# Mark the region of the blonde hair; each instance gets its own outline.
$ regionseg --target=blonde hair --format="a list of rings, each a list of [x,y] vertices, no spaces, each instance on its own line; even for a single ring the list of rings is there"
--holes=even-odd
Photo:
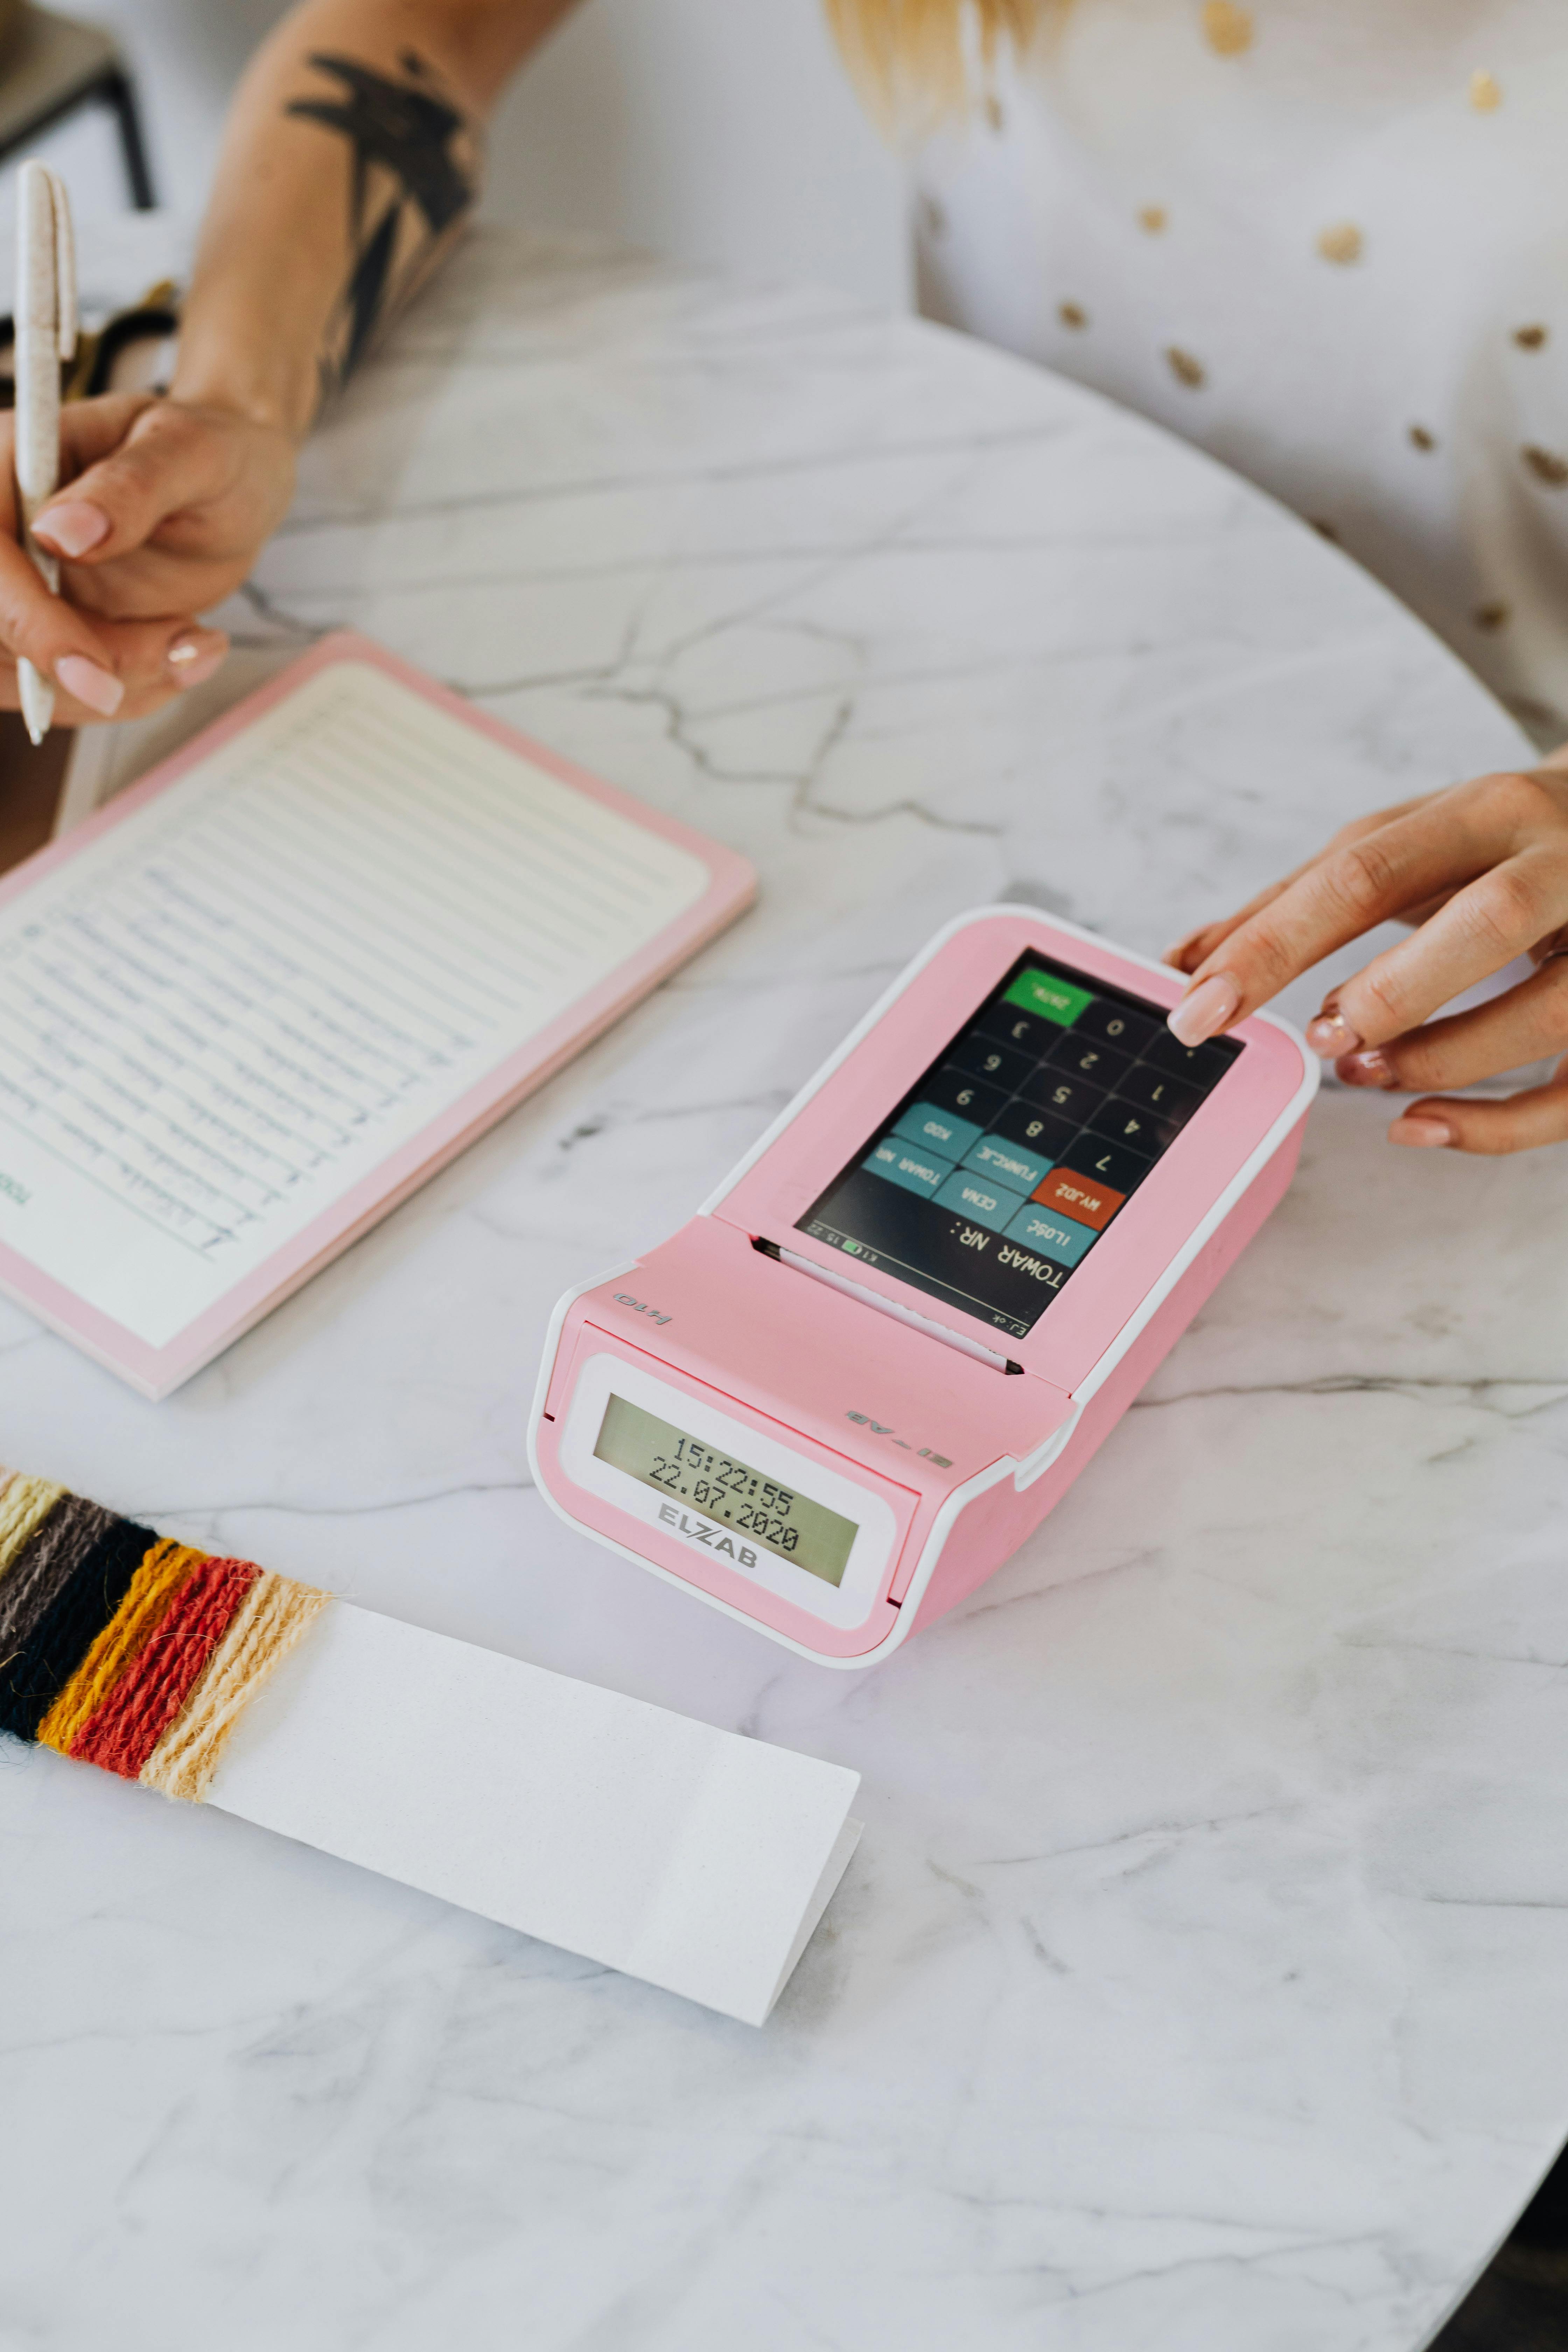
[[[908,126],[910,119],[965,109],[974,97],[976,81],[985,82],[998,47],[1004,40],[1022,50],[1065,0],[824,0],[829,24],[849,71],[877,113],[889,126]]]

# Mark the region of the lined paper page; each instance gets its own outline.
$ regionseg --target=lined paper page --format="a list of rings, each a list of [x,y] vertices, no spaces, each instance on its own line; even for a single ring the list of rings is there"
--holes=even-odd
[[[78,856],[0,908],[0,1237],[150,1345],[160,1347],[693,904],[708,886],[703,863],[452,718],[381,671],[352,659],[328,668]]]

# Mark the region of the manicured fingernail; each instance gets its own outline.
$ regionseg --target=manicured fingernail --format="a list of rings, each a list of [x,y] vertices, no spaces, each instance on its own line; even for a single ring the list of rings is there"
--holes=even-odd
[[[80,557],[96,546],[110,532],[110,520],[96,506],[85,501],[67,501],[49,509],[34,522],[34,536],[65,557]]]
[[[104,717],[112,717],[122,701],[125,690],[121,681],[99,665],[80,655],[67,655],[55,664],[55,678],[75,699]]]
[[[1408,1116],[1395,1120],[1388,1131],[1388,1139],[1394,1143],[1420,1148],[1435,1148],[1451,1146],[1455,1140],[1454,1130],[1444,1122],[1425,1117]]]
[[[1391,1087],[1396,1083],[1393,1068],[1381,1052],[1374,1048],[1366,1048],[1339,1059],[1335,1066],[1337,1075],[1343,1083],[1356,1087]]]
[[[1308,1024],[1305,1034],[1308,1044],[1321,1058],[1336,1059],[1354,1053],[1361,1047],[1363,1041],[1337,1009],[1330,1008],[1321,1013]]]
[[[223,632],[198,630],[184,633],[170,646],[166,659],[181,689],[184,690],[203,682],[216,672],[228,651],[228,640]]]
[[[1180,1042],[1192,1047],[1223,1031],[1235,1017],[1242,999],[1239,985],[1229,973],[1215,973],[1191,990],[1168,1016],[1168,1027]]]

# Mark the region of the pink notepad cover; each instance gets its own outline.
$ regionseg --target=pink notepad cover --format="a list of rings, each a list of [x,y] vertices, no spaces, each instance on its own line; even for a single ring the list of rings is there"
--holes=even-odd
[[[0,1288],[153,1400],[165,1397],[257,1323],[562,1067],[740,915],[756,896],[756,872],[746,858],[595,777],[563,757],[468,704],[369,639],[345,630],[333,634],[90,818],[0,879],[2,908],[163,794],[193,768],[231,742],[321,672],[346,662],[374,668],[471,730],[616,814],[700,860],[709,877],[701,895],[647,943],[374,1167],[164,1345],[152,1345],[0,1242]]]

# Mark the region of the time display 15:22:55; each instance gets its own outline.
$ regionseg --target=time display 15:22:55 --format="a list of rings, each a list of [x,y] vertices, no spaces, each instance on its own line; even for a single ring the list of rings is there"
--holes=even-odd
[[[795,1498],[792,1493],[686,1435],[679,1435],[668,1457],[656,1454],[650,1465],[651,1478],[682,1497],[788,1553],[798,1548],[800,1529],[787,1521]]]
[[[857,1523],[789,1487],[614,1392],[610,1395],[594,1454],[649,1486],[688,1504],[831,1584],[839,1584],[858,1531]]]

